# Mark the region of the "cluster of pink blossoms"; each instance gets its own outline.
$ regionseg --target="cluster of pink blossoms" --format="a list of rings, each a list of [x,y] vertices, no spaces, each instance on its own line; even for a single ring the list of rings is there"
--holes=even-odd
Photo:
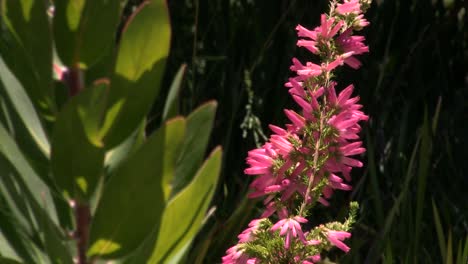
[[[317,202],[328,207],[330,198],[335,190],[352,190],[349,184],[351,167],[362,167],[363,164],[352,156],[365,152],[358,135],[361,129],[359,122],[369,119],[361,110],[362,105],[358,104],[359,97],[352,97],[354,86],[350,85],[337,94],[336,90],[337,84],[333,79],[333,72],[340,66],[347,65],[356,70],[362,65],[356,56],[370,51],[364,43],[365,37],[352,34],[370,24],[362,15],[370,5],[370,0],[345,0],[341,3],[331,2],[329,14],[322,14],[320,26],[310,30],[300,25],[296,28],[299,38],[297,46],[306,48],[320,59],[320,65],[309,61],[303,64],[295,57],[290,68],[296,74],[285,84],[294,100],[300,107],[301,111],[283,110],[290,121],[284,128],[271,125],[272,134],[268,142],[260,148],[249,151],[245,173],[256,177],[250,186],[252,190],[250,198],[263,197],[264,211],[260,219],[254,219],[240,236],[238,244],[230,248],[222,259],[224,264],[270,263],[253,254],[249,254],[246,245],[255,243],[263,223],[269,222],[270,218],[277,219],[275,224],[268,226],[268,233],[280,235],[284,242],[284,249],[288,251],[294,244],[309,247],[337,247],[346,252],[350,249],[343,241],[351,236],[349,232],[342,230],[333,230],[322,225],[318,229],[320,233],[315,232],[315,237],[309,232],[303,232],[301,224],[309,222],[306,218],[311,209]],[[312,255],[302,254],[294,257],[294,263],[310,264],[320,261],[320,253]]]

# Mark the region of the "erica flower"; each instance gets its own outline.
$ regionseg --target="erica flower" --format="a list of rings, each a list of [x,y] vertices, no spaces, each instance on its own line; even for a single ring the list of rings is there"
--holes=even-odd
[[[259,227],[261,223],[264,219],[254,219],[249,223],[249,227],[245,230],[238,236],[239,240],[239,243],[243,243],[251,241],[255,238],[255,233]]]
[[[347,253],[350,249],[347,245],[342,242],[343,240],[348,238],[352,236],[351,235],[349,232],[341,231],[335,231],[329,230],[327,233],[327,239],[335,246]]]
[[[238,248],[238,245],[236,245],[230,248],[226,251],[227,255],[223,257],[222,258],[222,263],[225,264],[234,264],[247,263],[247,261],[249,258],[248,256],[244,254],[243,250]]]
[[[370,48],[363,43],[366,37],[360,36],[352,36],[352,29],[348,29],[339,36],[336,40],[336,45],[341,49],[344,54],[347,54],[344,59],[344,63],[353,68],[353,69],[357,69],[361,66],[361,62],[354,56],[368,52]]]
[[[338,4],[337,8],[336,9],[337,12],[343,15],[350,13],[356,13],[356,14],[361,12],[361,7],[359,1],[360,0],[344,0],[346,1],[342,4]]]
[[[306,244],[307,243],[303,233],[302,230],[300,223],[306,223],[307,219],[304,218],[299,216],[294,216],[296,217],[283,219],[277,222],[271,229],[273,231],[280,229],[280,234],[281,236],[285,236],[285,248],[287,249],[290,247],[291,239],[294,238],[298,237],[302,242]]]

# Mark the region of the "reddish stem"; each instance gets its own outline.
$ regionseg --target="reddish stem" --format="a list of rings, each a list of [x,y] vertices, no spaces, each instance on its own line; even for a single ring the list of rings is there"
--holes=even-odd
[[[91,218],[89,205],[85,204],[77,204],[75,208],[76,231],[75,235],[77,242],[77,256],[78,254],[77,264],[89,264],[87,259],[86,252],[89,235],[89,225]]]

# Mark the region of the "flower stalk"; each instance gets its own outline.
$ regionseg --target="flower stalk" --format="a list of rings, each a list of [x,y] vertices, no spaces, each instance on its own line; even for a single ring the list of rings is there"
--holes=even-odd
[[[365,37],[352,34],[370,23],[362,16],[370,4],[370,0],[344,0],[343,2],[331,1],[329,14],[322,14],[320,26],[310,30],[298,24],[296,29],[300,38],[296,45],[307,49],[319,59],[318,63],[309,61],[304,64],[294,57],[290,68],[295,74],[285,85],[293,98],[300,107],[300,111],[288,110],[284,111],[290,122],[283,127],[269,125],[273,133],[270,138],[262,147],[249,151],[247,159],[248,168],[243,172],[256,178],[250,185],[252,191],[249,198],[263,197],[265,209],[260,219],[253,220],[246,231],[239,236],[239,243],[229,249],[223,260],[223,264],[296,263],[310,264],[319,262],[326,250],[336,247],[347,253],[350,249],[343,241],[351,237],[350,231],[358,208],[357,202],[350,205],[350,214],[346,221],[325,223],[305,232],[302,227],[308,220],[312,208],[318,204],[329,206],[329,201],[334,191],[339,190],[351,191],[350,172],[353,167],[362,167],[363,163],[352,157],[366,152],[358,135],[361,129],[359,122],[368,120],[368,116],[361,111],[362,105],[358,104],[359,97],[351,97],[354,89],[354,85],[349,85],[337,94],[338,83],[334,80],[336,68],[346,65],[353,69],[357,69],[362,65],[356,56],[370,51],[364,43]]]

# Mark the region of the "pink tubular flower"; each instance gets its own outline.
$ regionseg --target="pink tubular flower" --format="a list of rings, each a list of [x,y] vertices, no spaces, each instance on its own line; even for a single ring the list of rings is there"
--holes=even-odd
[[[280,235],[282,236],[286,235],[285,240],[285,247],[287,250],[290,246],[291,240],[291,236],[295,238],[296,237],[297,237],[305,244],[307,243],[303,233],[302,230],[300,223],[306,223],[307,219],[304,218],[299,216],[295,216],[295,217],[283,219],[279,221],[274,225],[271,227],[271,231],[274,231],[280,229]]]
[[[353,68],[353,69],[357,69],[361,66],[361,62],[357,59],[356,59],[355,55],[358,55],[369,52],[369,48],[364,43],[365,37],[361,36],[351,36],[352,32],[352,29],[349,29],[344,32],[336,39],[336,43],[338,47],[342,50],[343,54],[347,54],[344,59],[344,63]]]
[[[254,219],[249,223],[249,227],[245,230],[238,236],[239,240],[239,243],[243,243],[251,241],[255,238],[255,233],[258,229],[261,223],[264,219]]]
[[[329,230],[327,233],[327,239],[335,246],[347,253],[350,249],[347,245],[342,242],[343,240],[348,238],[352,236],[351,235],[349,232],[341,231],[335,231]]]
[[[228,254],[223,257],[222,258],[222,264],[247,264],[247,262],[249,259],[249,258],[246,254],[245,255],[243,250],[238,248],[238,245],[236,245],[230,248],[225,252]]]
[[[250,167],[244,170],[244,173],[249,175],[270,174],[271,168],[273,161],[278,155],[273,148],[271,143],[266,143],[262,148],[256,149],[249,151],[248,156],[246,160]]]
[[[361,12],[361,7],[359,1],[360,0],[344,0],[346,1],[342,4],[338,4],[338,6],[336,9],[336,11],[340,14],[345,15],[349,13],[355,13],[357,14]]]
[[[306,80],[312,77],[318,76],[322,73],[322,69],[320,65],[315,64],[311,62],[307,62],[304,66],[300,61],[295,58],[293,58],[293,64],[290,68],[291,70],[296,72],[298,76],[292,78],[299,82],[302,81]]]

